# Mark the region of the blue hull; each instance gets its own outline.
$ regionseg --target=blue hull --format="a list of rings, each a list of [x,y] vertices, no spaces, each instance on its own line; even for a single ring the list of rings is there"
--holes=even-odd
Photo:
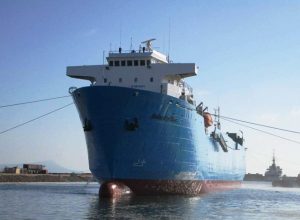
[[[195,107],[183,100],[157,93],[127,88],[108,86],[93,86],[76,89],[72,94],[84,128],[88,151],[90,169],[94,176],[101,182],[114,181],[157,181],[211,181],[222,182],[226,181],[241,182],[245,173],[245,148],[239,145],[239,150],[234,150],[236,145],[225,133],[224,137],[229,148],[228,152],[224,152],[218,142],[205,133],[203,117],[195,111]]]

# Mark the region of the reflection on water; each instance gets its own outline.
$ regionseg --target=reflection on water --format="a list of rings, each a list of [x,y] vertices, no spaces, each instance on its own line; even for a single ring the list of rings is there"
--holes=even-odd
[[[246,183],[239,189],[228,191],[202,195],[197,197],[177,196],[126,196],[116,199],[99,199],[98,194],[99,184],[61,184],[51,183],[33,184],[0,184],[0,220],[13,219],[273,219],[300,219],[300,189],[273,188],[269,183]]]
[[[111,218],[146,219],[236,219],[300,219],[300,189],[295,189],[275,188],[271,187],[270,183],[246,183],[239,189],[228,191],[202,195],[197,197],[175,196],[127,196],[116,199],[101,199],[95,198],[91,204],[87,217],[92,219]]]
[[[193,198],[178,196],[127,196],[129,195],[116,199],[109,199],[105,198],[95,199],[91,204],[88,218],[120,218],[139,219],[143,219],[147,218],[151,219],[170,218],[182,218],[191,217],[193,212],[195,202],[199,201],[202,198],[198,197]]]

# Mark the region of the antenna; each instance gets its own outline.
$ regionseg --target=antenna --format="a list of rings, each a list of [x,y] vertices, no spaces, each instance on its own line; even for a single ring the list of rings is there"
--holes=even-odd
[[[166,46],[165,37],[165,33],[163,36],[163,53],[166,54]]]
[[[104,66],[105,58],[105,50],[103,50],[103,64]]]
[[[132,50],[132,36],[130,39],[130,50]]]
[[[120,37],[119,35],[120,39],[120,43],[119,46],[121,49],[122,45],[122,22],[120,22]]]
[[[221,129],[220,116],[220,108],[219,105],[217,109],[214,109],[215,115],[214,113],[215,119],[215,127],[218,127],[216,128]]]
[[[167,59],[169,63],[170,61],[170,51],[171,37],[171,19],[169,16],[169,26],[168,41],[168,52]]]
[[[157,40],[155,38],[151,38],[151,39],[141,42],[141,43],[146,45],[146,48],[144,48],[148,51],[152,51],[152,41]]]

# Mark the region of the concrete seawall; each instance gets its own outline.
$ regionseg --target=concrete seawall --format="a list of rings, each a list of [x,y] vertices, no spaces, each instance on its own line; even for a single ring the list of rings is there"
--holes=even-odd
[[[86,173],[82,174],[66,173],[60,173],[40,174],[12,174],[0,173],[0,182],[91,182],[95,181],[92,175],[93,174]]]

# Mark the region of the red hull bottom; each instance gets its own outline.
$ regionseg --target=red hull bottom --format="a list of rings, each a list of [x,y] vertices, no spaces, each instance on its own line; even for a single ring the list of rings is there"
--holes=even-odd
[[[136,195],[172,195],[190,195],[192,196],[215,191],[219,191],[237,188],[241,186],[241,181],[232,181],[210,180],[203,181],[201,180],[116,180],[112,181],[104,182],[101,186],[98,194],[102,197],[117,197],[130,192]]]

